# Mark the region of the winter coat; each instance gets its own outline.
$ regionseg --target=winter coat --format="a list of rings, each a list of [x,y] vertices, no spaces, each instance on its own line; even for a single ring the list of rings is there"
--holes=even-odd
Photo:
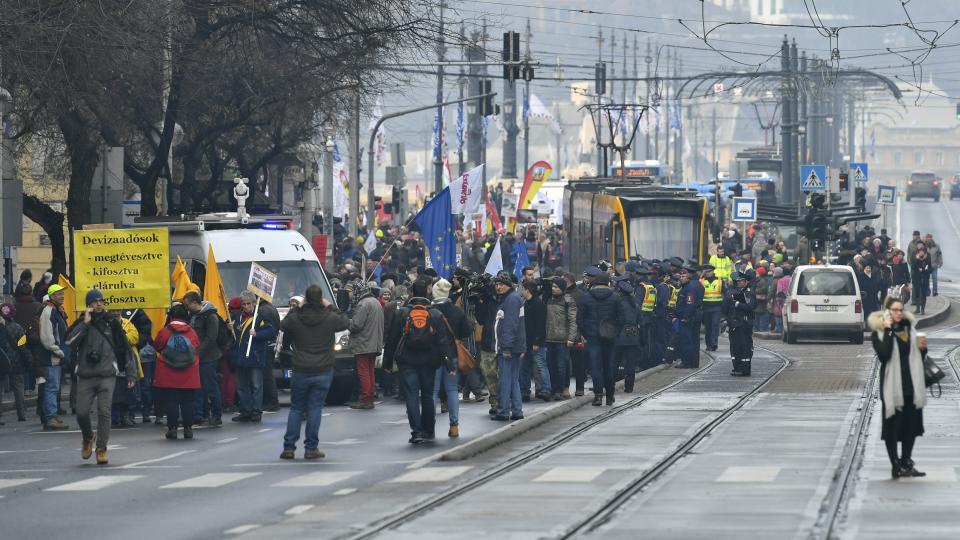
[[[915,319],[911,313],[904,311],[901,323],[890,330],[884,328],[883,311],[875,311],[867,318],[867,325],[873,331],[872,340],[874,347],[882,366],[880,373],[881,400],[883,405],[884,419],[889,419],[903,406],[907,398],[911,398],[915,407],[919,410],[925,406],[926,398],[923,357],[926,351],[918,348],[915,328]],[[902,360],[899,339],[893,334],[899,330],[909,331],[909,344],[902,348],[909,353],[906,364]]]
[[[284,339],[284,346],[289,345],[293,351],[293,371],[312,373],[326,372],[335,368],[335,353],[336,333],[348,329],[351,321],[334,306],[323,306],[307,303],[297,310],[289,312],[281,323]]]
[[[581,333],[588,341],[600,339],[600,321],[607,321],[618,328],[622,327],[624,318],[623,309],[618,295],[609,287],[599,286],[590,289],[578,304],[577,323]]]
[[[897,264],[891,262],[890,269],[891,267],[893,285],[903,285],[911,283],[910,268],[907,262],[901,262]]]
[[[70,364],[70,347],[66,345],[67,329],[65,316],[61,308],[50,302],[45,302],[39,317],[39,331],[40,343],[35,347],[34,356],[41,366],[66,365]]]
[[[157,388],[178,389],[195,389],[200,388],[199,361],[199,355],[195,356],[194,364],[182,369],[176,369],[167,364],[163,359],[164,350],[175,329],[189,340],[197,351],[200,347],[200,339],[194,330],[185,321],[174,319],[163,328],[152,342],[152,346],[158,353],[155,368],[153,386]]]
[[[453,367],[448,360],[452,358],[454,365],[456,361],[455,348],[452,337],[443,320],[443,315],[438,309],[430,307],[430,300],[420,297],[412,297],[394,318],[387,336],[384,352],[383,365],[385,369],[390,370],[397,364],[400,368],[409,367],[427,367],[435,369],[447,362],[448,368]],[[427,350],[419,350],[406,347],[401,347],[404,327],[411,308],[417,305],[427,306],[431,315],[428,322],[434,337],[434,346]]]
[[[4,346],[5,343],[10,345],[9,358],[11,363],[10,374],[16,374],[25,373],[29,371],[32,361],[32,357],[27,346],[18,346],[19,342],[25,333],[23,327],[14,320],[7,320],[0,328],[0,330],[5,330],[8,338],[0,342],[0,346]],[[0,340],[4,337],[0,335]]]
[[[541,347],[545,344],[546,322],[546,306],[543,301],[539,296],[533,296],[531,299],[526,301],[523,306],[523,314],[526,336],[527,347],[530,348],[535,345]]]
[[[86,323],[82,317],[77,319],[67,335],[66,343],[74,350],[76,373],[79,378],[114,377],[124,373],[130,381],[135,381],[137,374],[136,362],[131,352],[119,319],[105,312],[91,314],[91,323]]]
[[[784,305],[786,300],[786,296],[789,292],[790,285],[792,278],[791,276],[783,276],[776,281],[773,312],[776,317],[781,317]]]
[[[767,301],[770,295],[770,286],[765,276],[756,280],[755,289],[756,306],[755,313],[767,313]]]
[[[277,329],[269,323],[267,319],[258,315],[256,321],[256,330],[252,339],[252,345],[247,355],[248,344],[251,340],[250,331],[252,314],[241,313],[236,319],[234,325],[234,332],[237,337],[237,346],[233,352],[236,366],[242,368],[267,368],[267,354],[268,344],[277,334]]]
[[[621,332],[615,342],[616,346],[636,346],[640,345],[639,330],[640,314],[640,310],[633,294],[621,294],[620,297],[621,310],[623,315]]]
[[[383,307],[377,299],[371,294],[367,294],[358,300],[353,312],[353,316],[349,324],[350,336],[349,342],[351,351],[356,355],[378,355],[383,351],[384,329],[384,319]]]
[[[756,299],[752,290],[748,287],[742,289],[737,287],[732,287],[727,293],[724,298],[723,305],[723,309],[729,328],[747,327],[751,326],[754,318],[754,312],[756,305]]]
[[[217,340],[220,326],[220,321],[216,306],[205,300],[201,305],[200,311],[192,315],[189,323],[196,333],[200,341],[198,352],[201,363],[206,363],[219,362],[222,352],[217,344]]]
[[[525,353],[527,349],[527,345],[524,316],[524,300],[518,291],[514,290],[501,296],[499,308],[496,313],[495,332],[496,353],[511,353],[518,355]]]
[[[577,305],[572,296],[565,293],[559,296],[551,296],[546,303],[546,312],[545,341],[549,343],[556,343],[577,342],[579,339],[577,323]]]
[[[453,337],[457,339],[464,340],[470,338],[474,332],[475,328],[475,324],[460,307],[456,305],[448,298],[433,300],[432,307],[438,309],[449,324],[453,332]]]
[[[473,304],[477,322],[482,328],[480,344],[483,351],[496,352],[496,338],[495,334],[496,320],[496,315],[499,308],[499,302],[494,298],[486,298]]]
[[[937,269],[941,268],[943,265],[943,260],[942,251],[940,247],[937,243],[931,240],[926,243],[929,257],[931,262],[932,268]]]

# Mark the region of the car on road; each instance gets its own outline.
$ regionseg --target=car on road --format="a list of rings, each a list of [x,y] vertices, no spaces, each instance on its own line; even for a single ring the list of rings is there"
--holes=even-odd
[[[910,177],[907,181],[906,194],[906,200],[909,201],[915,197],[931,197],[935,202],[940,201],[942,180],[934,173],[929,171],[915,171],[911,173]]]
[[[960,174],[955,174],[952,178],[950,182],[950,188],[949,195],[950,201],[960,196]]]
[[[783,341],[795,344],[798,337],[846,337],[851,343],[862,344],[864,340],[864,315],[859,286],[853,269],[847,266],[835,265],[806,265],[795,268],[785,302],[783,313]]]

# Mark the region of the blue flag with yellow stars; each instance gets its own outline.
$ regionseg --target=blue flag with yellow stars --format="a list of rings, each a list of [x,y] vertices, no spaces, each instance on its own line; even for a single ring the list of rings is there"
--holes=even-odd
[[[451,212],[451,200],[448,186],[429,201],[417,215],[415,220],[421,232],[424,243],[429,250],[430,258],[434,269],[440,277],[449,280],[456,267],[456,251],[457,241],[455,235],[455,217]]]

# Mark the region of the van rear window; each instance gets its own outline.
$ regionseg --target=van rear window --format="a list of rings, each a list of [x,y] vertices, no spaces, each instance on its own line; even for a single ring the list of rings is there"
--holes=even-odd
[[[917,182],[933,182],[936,178],[935,174],[929,173],[911,173],[911,180]]]
[[[797,290],[797,295],[838,296],[852,296],[856,295],[856,289],[853,276],[850,272],[842,271],[825,271],[809,270],[801,273]]]

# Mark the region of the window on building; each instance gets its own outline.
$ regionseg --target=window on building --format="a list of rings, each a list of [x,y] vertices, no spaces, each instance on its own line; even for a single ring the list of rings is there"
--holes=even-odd
[[[945,157],[943,152],[937,152],[936,155],[936,165],[941,166],[945,165]]]
[[[916,165],[923,165],[925,160],[925,155],[923,151],[915,151],[914,161]]]
[[[896,165],[902,165],[903,160],[903,156],[901,151],[895,151],[893,157],[895,166]],[[958,155],[958,160],[960,160],[960,155]]]

